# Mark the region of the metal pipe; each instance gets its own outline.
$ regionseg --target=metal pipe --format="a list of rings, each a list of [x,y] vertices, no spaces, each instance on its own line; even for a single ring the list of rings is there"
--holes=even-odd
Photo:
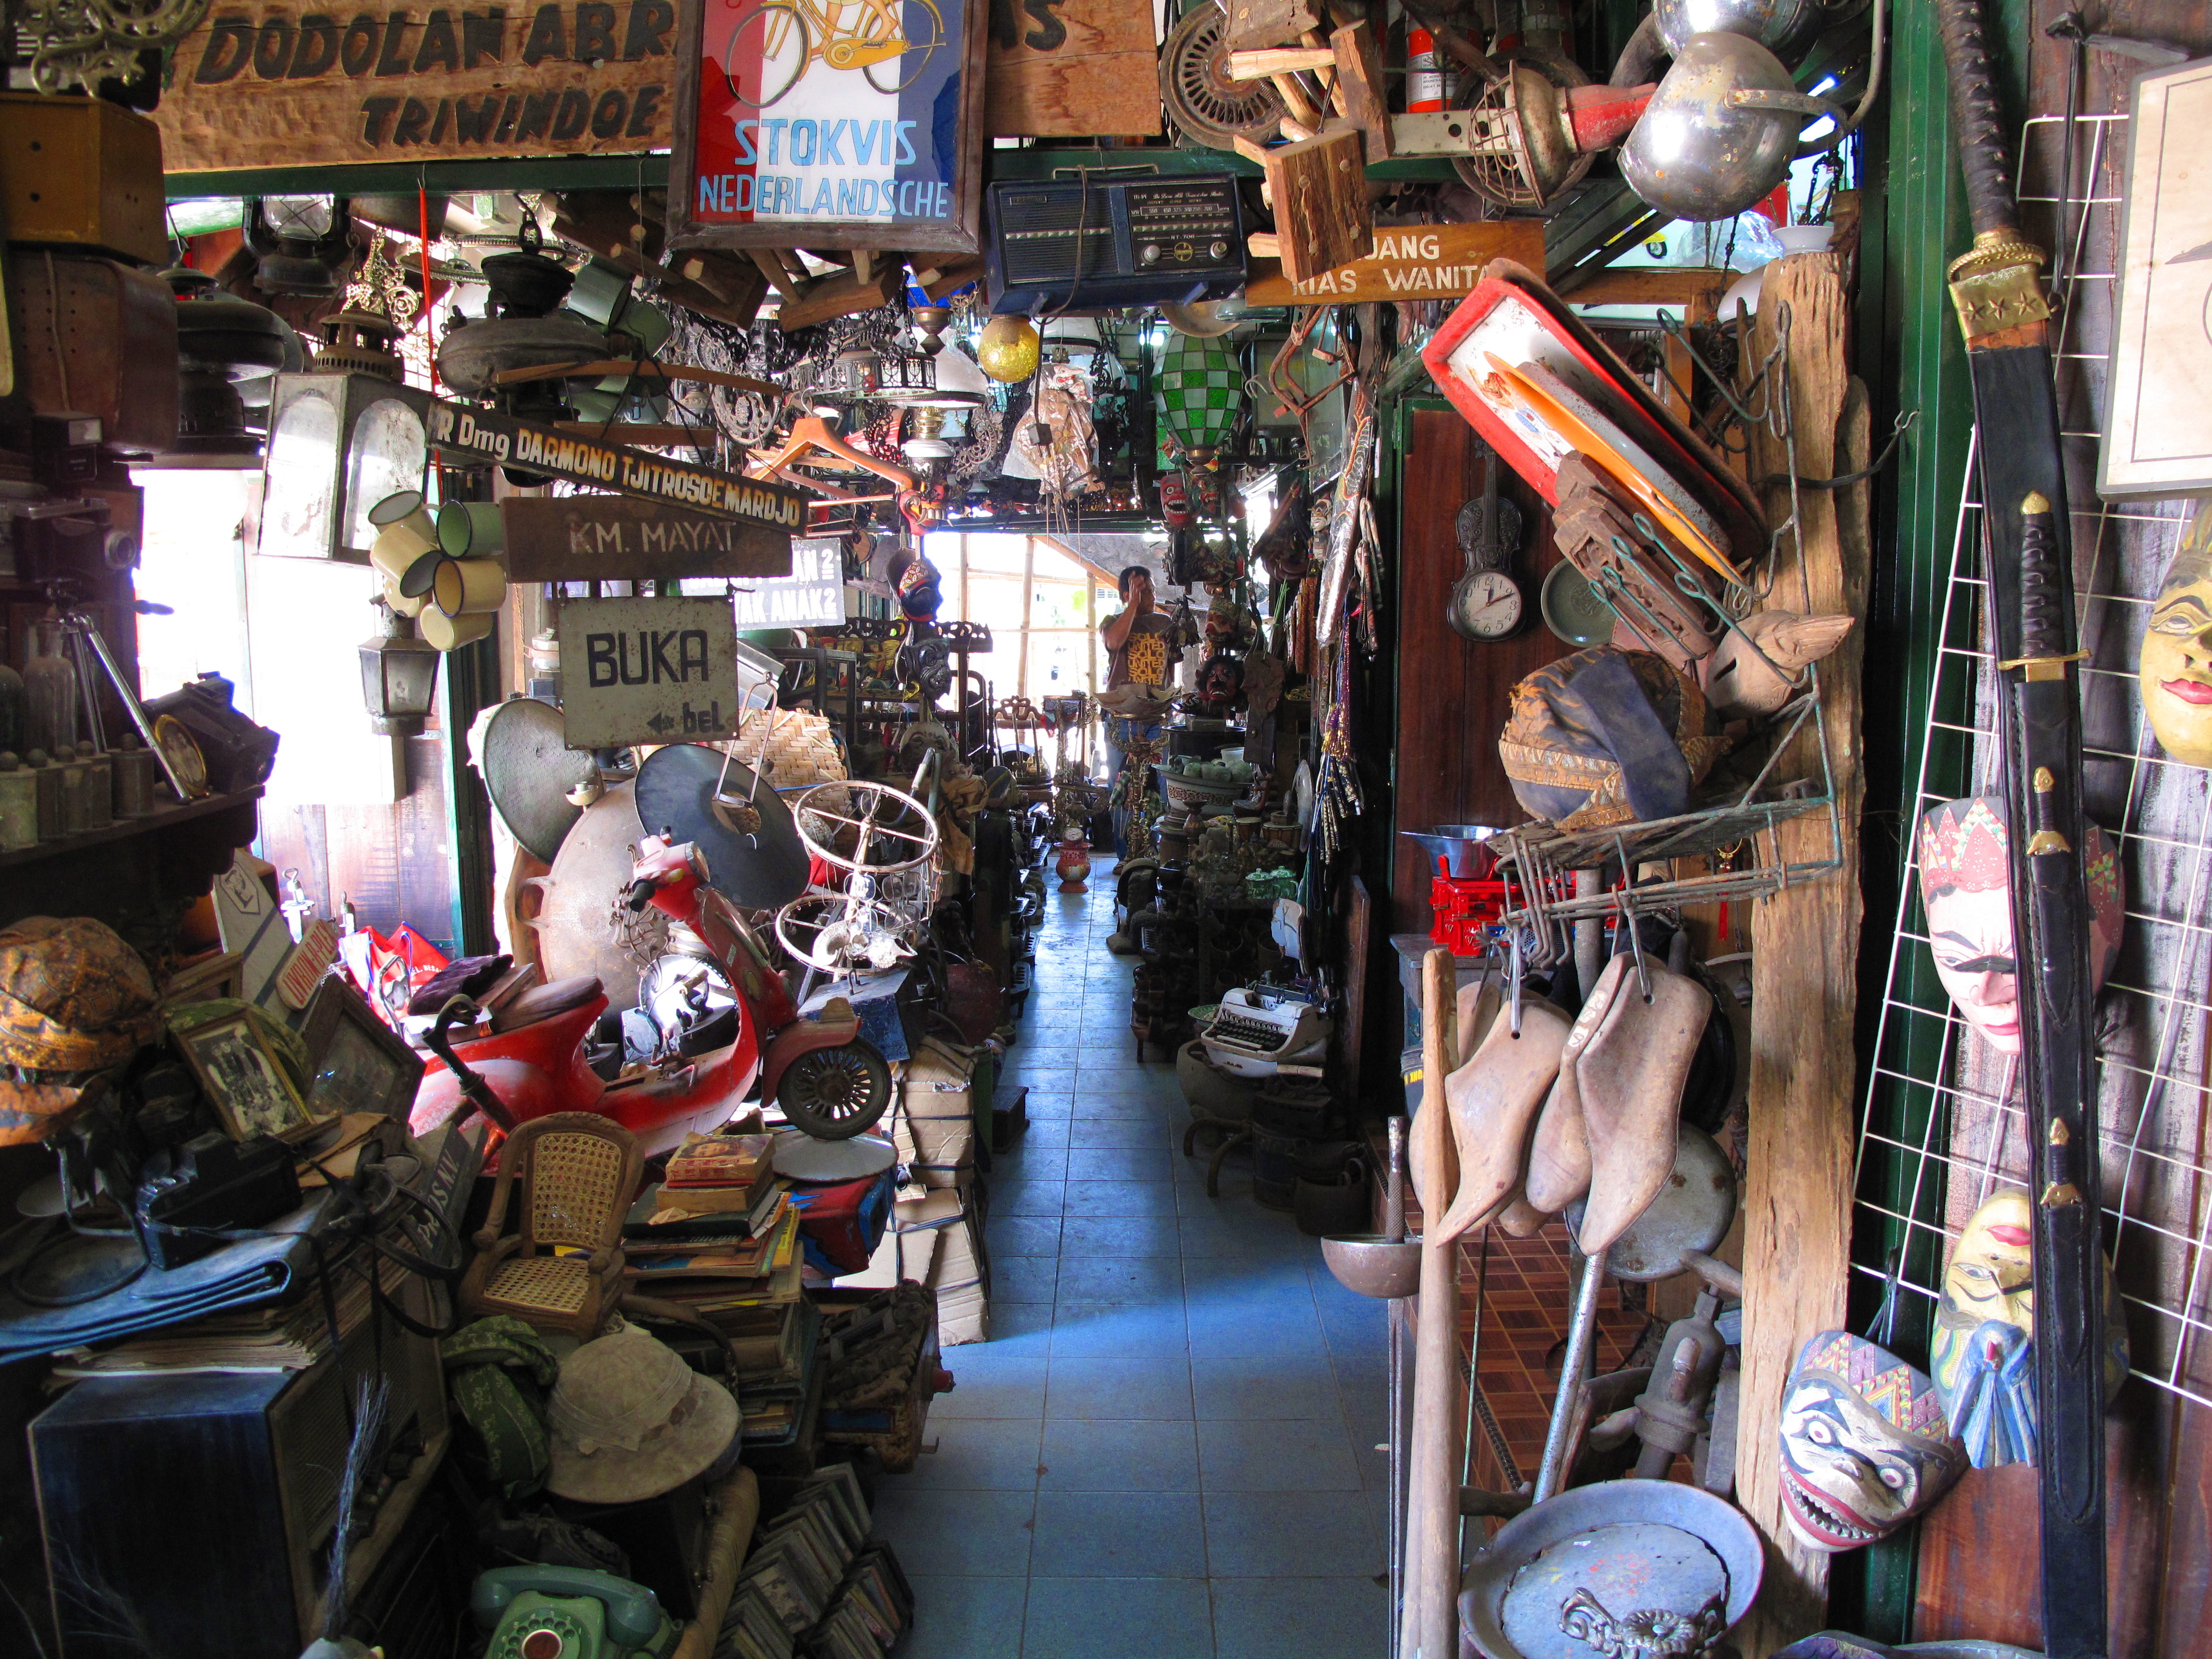
[[[1575,1404],[1581,1394],[1593,1342],[1598,1292],[1602,1285],[1604,1271],[1602,1257],[1584,1257],[1583,1273],[1577,1285],[1559,1387],[1532,1501],[1540,1504],[1558,1493],[1564,1485],[1565,1456]]]

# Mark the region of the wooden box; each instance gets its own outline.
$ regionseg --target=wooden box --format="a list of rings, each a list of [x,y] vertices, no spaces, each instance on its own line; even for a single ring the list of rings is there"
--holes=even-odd
[[[102,252],[158,268],[168,264],[161,132],[153,120],[97,98],[48,97],[32,93],[0,92],[0,228],[10,243],[46,244]]]

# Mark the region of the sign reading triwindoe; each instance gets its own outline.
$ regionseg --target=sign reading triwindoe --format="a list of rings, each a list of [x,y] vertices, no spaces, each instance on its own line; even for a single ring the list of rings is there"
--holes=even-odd
[[[986,0],[702,0],[682,14],[670,207],[672,246],[796,246],[973,252],[978,248],[981,155],[980,112]]]
[[[670,142],[678,9],[674,0],[550,0],[541,4],[329,5],[325,0],[218,0],[172,54],[156,114],[167,169],[185,173],[362,161],[645,151]]]

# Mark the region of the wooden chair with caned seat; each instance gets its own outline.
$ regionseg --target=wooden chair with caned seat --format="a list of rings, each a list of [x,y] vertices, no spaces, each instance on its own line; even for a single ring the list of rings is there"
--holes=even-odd
[[[592,1340],[617,1301],[625,1256],[620,1247],[621,1228],[642,1171],[642,1154],[634,1137],[619,1124],[597,1114],[571,1112],[532,1119],[514,1129],[502,1150],[499,1175],[485,1224],[473,1237],[476,1254],[459,1286],[460,1303],[473,1316],[511,1315],[532,1325]],[[517,1182],[522,1188],[519,1231],[504,1233],[508,1207]]]

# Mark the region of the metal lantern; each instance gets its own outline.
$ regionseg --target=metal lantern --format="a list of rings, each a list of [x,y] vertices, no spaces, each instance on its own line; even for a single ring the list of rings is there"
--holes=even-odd
[[[381,635],[359,646],[365,702],[373,730],[380,735],[410,737],[421,735],[434,702],[440,653],[433,644],[416,636],[412,623],[380,605],[384,622]]]
[[[416,304],[378,242],[345,306],[325,324],[329,337],[310,373],[279,374],[271,398],[258,553],[270,556],[366,562],[377,532],[369,509],[397,492],[421,489],[427,458],[428,392],[400,383],[404,366],[389,348]]]

